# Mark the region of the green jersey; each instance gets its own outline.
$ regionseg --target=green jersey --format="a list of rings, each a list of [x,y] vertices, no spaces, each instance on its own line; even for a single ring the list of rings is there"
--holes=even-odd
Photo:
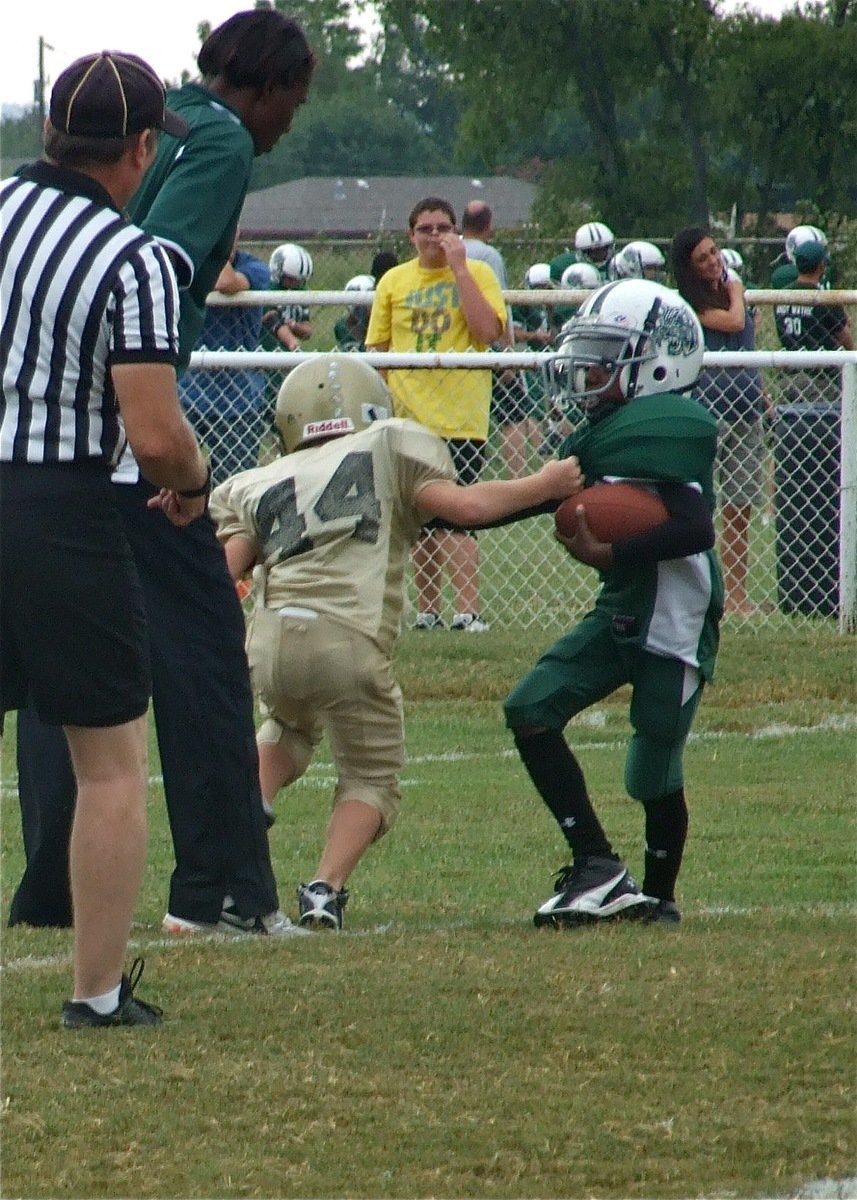
[[[128,208],[131,219],[170,250],[181,288],[179,370],[185,368],[203,325],[206,298],[224,265],[231,255],[240,216],[249,183],[254,157],[253,139],[235,111],[222,99],[198,84],[190,83],[168,94],[167,105],[181,115],[192,128],[183,142],[161,133],[156,157]]]
[[[576,251],[570,249],[566,249],[549,261],[550,275],[551,279],[558,283],[560,282],[563,272],[571,265],[579,261]]]
[[[693,399],[678,394],[666,393],[635,399],[595,424],[585,423],[572,433],[561,448],[559,457],[577,456],[588,486],[600,479],[613,481],[622,479],[655,487],[660,482],[680,482],[699,489],[714,510],[713,473],[717,442],[717,419]],[[630,639],[651,652],[698,666],[705,678],[712,678],[718,642],[718,624],[723,602],[723,587],[716,555],[712,549],[679,559],[611,569],[601,575],[602,586],[595,609],[628,626]]]

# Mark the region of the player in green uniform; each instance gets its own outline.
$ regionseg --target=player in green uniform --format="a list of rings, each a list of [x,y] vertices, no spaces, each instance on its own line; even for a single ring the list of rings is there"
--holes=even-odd
[[[399,808],[398,774],[405,760],[401,694],[393,676],[391,656],[404,608],[404,574],[410,550],[425,523],[436,517],[458,527],[480,527],[575,493],[581,484],[576,460],[548,463],[528,477],[460,485],[444,439],[409,419],[388,419],[393,398],[378,373],[356,354],[333,354],[303,363],[292,371],[279,393],[276,420],[287,453],[272,464],[240,473],[214,490],[210,504],[234,579],[255,568],[256,604],[247,641],[252,679],[268,713],[258,735],[262,795],[270,807],[279,789],[303,775],[324,730],[328,735],[339,775],[327,840],[314,877],[298,889],[300,920],[303,925],[340,929],[347,895],[344,884],[367,848],[391,828]]]
[[[842,305],[820,305],[812,303],[812,293],[823,289],[822,281],[828,262],[827,248],[819,241],[805,241],[795,249],[795,266],[799,274],[789,288],[807,293],[803,303],[778,304],[773,308],[777,333],[784,350],[854,350],[854,340],[848,315]],[[832,368],[808,368],[787,372],[782,386],[785,401],[791,403],[809,402],[837,405],[841,394],[840,370]]]
[[[593,265],[598,272],[602,282],[607,281],[609,264],[615,248],[615,237],[611,229],[603,223],[595,221],[580,226],[575,233],[574,250],[567,249],[552,259],[549,264],[552,279],[557,283],[561,281],[563,273],[573,263],[587,263]]]
[[[574,862],[559,872],[554,893],[536,912],[535,924],[564,925],[634,916],[674,923],[680,919],[674,893],[687,831],[682,753],[704,686],[713,674],[723,596],[712,521],[716,420],[694,400],[681,394],[695,383],[703,364],[703,331],[693,310],[676,292],[647,280],[624,280],[601,287],[583,305],[560,347],[558,386],[582,405],[587,419],[566,441],[560,454],[577,456],[588,486],[599,480],[631,480],[658,492],[671,517],[650,532],[609,544],[597,542],[580,516],[574,539],[559,538],[577,560],[599,568],[602,585],[593,610],[548,650],[505,700],[505,715],[524,764],[570,846]],[[582,770],[561,732],[572,717],[628,682],[634,686],[629,715],[633,731],[625,767],[625,786],[645,811],[645,875],[641,892],[607,839],[588,796]]]
[[[362,352],[365,348],[365,339],[369,319],[370,305],[355,304],[350,306],[344,315],[334,324],[334,335],[337,350],[341,352]],[[377,283],[371,274],[360,274],[349,279],[344,287],[345,291],[373,294]]]

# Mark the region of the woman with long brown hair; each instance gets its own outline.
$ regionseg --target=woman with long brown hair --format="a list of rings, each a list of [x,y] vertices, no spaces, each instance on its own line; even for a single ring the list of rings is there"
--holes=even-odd
[[[725,610],[751,616],[758,610],[748,599],[746,585],[749,550],[749,529],[752,512],[762,499],[764,474],[763,465],[764,452],[762,419],[764,404],[760,373],[753,369],[718,368],[705,370],[698,381],[698,398],[718,417],[718,466],[722,529],[720,550],[726,589]],[[703,327],[706,350],[754,350],[754,323],[744,304],[744,286],[738,277],[727,270],[718,247],[706,229],[691,227],[681,230],[673,240],[671,253],[673,273],[679,293],[693,306]]]

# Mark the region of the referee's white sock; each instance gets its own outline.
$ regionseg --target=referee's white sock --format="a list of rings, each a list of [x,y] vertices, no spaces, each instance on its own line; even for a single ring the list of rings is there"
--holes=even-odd
[[[97,1013],[100,1015],[107,1015],[116,1011],[118,1007],[121,983],[106,993],[94,997],[74,998],[74,1003],[85,1003]]]

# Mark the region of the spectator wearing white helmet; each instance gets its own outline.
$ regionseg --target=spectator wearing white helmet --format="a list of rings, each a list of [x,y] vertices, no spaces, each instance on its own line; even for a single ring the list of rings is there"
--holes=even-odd
[[[301,342],[307,340],[312,334],[310,310],[307,306],[299,304],[284,304],[268,310],[263,317],[263,325],[276,344],[290,351],[299,350]],[[308,252],[294,243],[286,243],[277,247],[271,256],[269,264],[272,289],[291,291],[304,289],[313,273],[313,262]]]
[[[612,279],[635,278],[645,278],[657,282],[663,282],[665,274],[665,258],[658,246],[651,242],[642,240],[636,240],[630,242],[613,256],[610,262],[608,273]]]
[[[819,243],[826,250],[828,246],[827,236],[818,226],[803,224],[794,227],[787,235],[782,252],[773,263],[774,268],[771,278],[771,286],[777,288],[791,288],[800,273],[795,261],[795,253],[798,247],[807,242]],[[830,268],[826,268],[822,281],[822,288],[830,288]]]
[[[565,422],[562,412],[553,413],[547,398],[543,370],[528,370],[524,374],[527,393],[528,415],[526,434],[532,440],[536,419],[543,417],[542,430],[538,445],[538,453],[544,457],[551,455],[562,441]],[[521,305],[512,307],[512,316],[516,347],[532,350],[550,350],[559,327],[554,304],[542,305]],[[555,289],[557,285],[551,276],[550,263],[538,261],[526,270],[524,278],[525,285],[532,290]]]
[[[609,261],[613,254],[615,245],[615,237],[611,229],[603,222],[593,221],[580,226],[575,233],[574,250],[567,248],[550,261],[551,276],[559,284],[564,271],[573,263],[588,263],[597,269],[600,283],[606,282],[608,277],[607,272]]]
[[[587,291],[592,290],[600,286],[603,281],[598,268],[592,263],[575,261],[567,265],[562,272],[559,282],[560,289],[564,290]],[[556,306],[553,313],[554,319],[555,333],[559,332],[576,314],[580,306],[580,301]]]
[[[554,334],[552,315],[552,306],[537,304],[512,305],[511,312],[515,344],[527,349],[540,350],[552,343]],[[555,284],[550,275],[550,265],[546,262],[539,262],[529,266],[524,275],[524,285],[531,290],[545,290],[554,288]]]
[[[615,245],[615,237],[611,229],[604,223],[595,221],[584,224],[575,233],[575,248],[579,262],[587,262],[595,266],[599,273],[601,282],[606,281],[607,266],[613,254]]]
[[[501,402],[495,397],[491,414],[501,433],[503,454],[510,474],[513,478],[521,476],[526,470],[530,450],[539,450],[543,441],[538,423],[544,409],[544,387],[541,371],[525,370],[518,375],[518,385],[514,393],[509,393]],[[553,344],[554,332],[552,306],[537,304],[512,305],[510,312],[511,325],[515,348],[526,350],[546,350]],[[524,275],[524,286],[534,290],[550,289],[554,287],[548,262],[538,262],[528,268]]]
[[[359,352],[365,350],[365,336],[368,323],[371,304],[351,304],[345,314],[334,324],[334,333],[337,349],[342,352]],[[376,282],[372,274],[360,274],[349,279],[344,287],[344,291],[357,292],[370,296],[374,293]]]
[[[300,351],[302,342],[312,335],[311,313],[308,306],[298,303],[288,303],[266,310],[262,319],[263,332],[262,345],[263,350],[275,350]],[[270,285],[273,290],[303,290],[312,276],[313,262],[308,252],[294,243],[285,243],[275,249],[269,261]],[[265,410],[270,415],[274,410],[279,389],[286,377],[287,372],[267,372],[265,383]]]

